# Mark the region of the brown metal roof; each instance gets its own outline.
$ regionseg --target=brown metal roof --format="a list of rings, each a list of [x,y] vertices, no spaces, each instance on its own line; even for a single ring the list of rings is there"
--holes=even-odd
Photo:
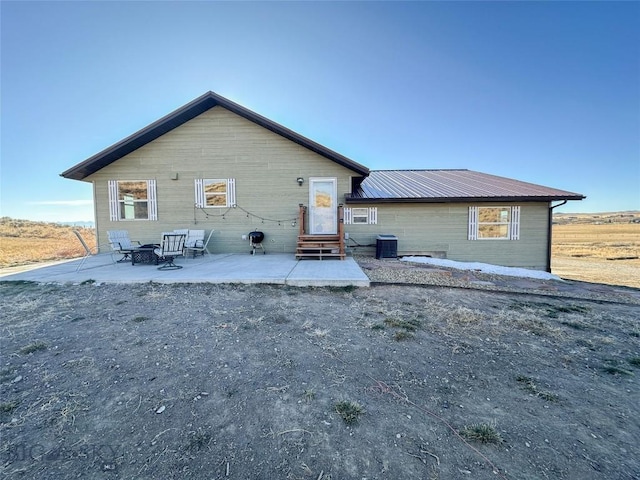
[[[60,174],[65,178],[81,180],[128,154],[214,107],[220,106],[306,148],[361,175],[366,175],[370,172],[368,168],[303,136],[213,92],[208,92],[196,99],[128,137]]]
[[[512,179],[468,170],[373,170],[362,182],[358,189],[346,198],[347,203],[359,203],[436,202],[503,201],[535,201],[580,200],[586,198],[580,194],[533,184]]]

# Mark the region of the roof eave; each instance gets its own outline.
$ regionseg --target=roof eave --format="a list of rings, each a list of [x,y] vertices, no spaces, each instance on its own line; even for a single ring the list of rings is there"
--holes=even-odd
[[[60,174],[64,178],[79,180],[83,179],[120,158],[138,149],[147,143],[156,139],[217,105],[210,91],[138,131]]]

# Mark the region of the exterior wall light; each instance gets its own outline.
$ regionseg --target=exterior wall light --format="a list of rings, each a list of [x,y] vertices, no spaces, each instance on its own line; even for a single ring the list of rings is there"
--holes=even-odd
[[[302,186],[304,182],[304,178],[302,177],[298,177],[297,180],[297,184],[298,182],[299,186]]]

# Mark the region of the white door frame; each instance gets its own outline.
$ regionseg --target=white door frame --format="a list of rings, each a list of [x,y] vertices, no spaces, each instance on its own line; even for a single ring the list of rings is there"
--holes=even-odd
[[[338,213],[337,210],[337,178],[333,177],[309,177],[309,234],[337,234]],[[330,207],[316,206],[315,190],[315,186],[322,183],[330,183],[329,188],[325,185],[325,193],[330,193]]]

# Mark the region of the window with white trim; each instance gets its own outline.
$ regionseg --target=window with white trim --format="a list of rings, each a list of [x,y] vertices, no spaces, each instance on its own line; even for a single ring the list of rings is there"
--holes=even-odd
[[[485,207],[473,206],[469,208],[469,217],[468,240],[519,240],[519,235],[520,211],[520,206],[502,207]]]
[[[123,181],[111,180],[108,183],[108,188],[110,215],[110,221],[143,220],[157,220],[157,211],[156,184],[155,180],[127,180]]]
[[[235,179],[195,179],[195,203],[198,208],[227,208],[236,205],[235,190]]]
[[[377,224],[377,207],[345,207],[343,212],[344,214],[344,224]]]

